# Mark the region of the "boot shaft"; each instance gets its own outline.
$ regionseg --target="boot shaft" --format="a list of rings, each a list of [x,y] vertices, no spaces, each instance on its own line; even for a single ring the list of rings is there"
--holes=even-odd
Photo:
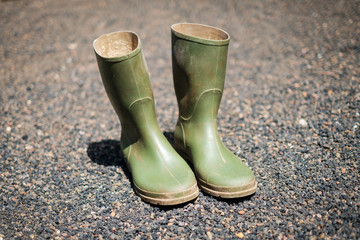
[[[202,98],[208,98],[208,95],[213,95],[208,103],[208,114],[216,117],[224,86],[228,47],[230,38],[228,34],[220,29],[204,25],[181,23],[171,26],[172,38],[172,55],[173,75],[175,90],[179,106],[180,116],[185,119],[192,117],[196,107],[200,107],[199,104]]]
[[[146,135],[149,130],[151,125],[157,125],[154,106],[153,94],[151,86],[147,67],[142,52],[140,39],[137,34],[130,32],[116,32],[103,35],[96,39],[93,44],[98,64],[104,87],[112,105],[114,108],[120,120],[122,127],[122,140],[128,141],[127,145],[136,141],[140,135]]]

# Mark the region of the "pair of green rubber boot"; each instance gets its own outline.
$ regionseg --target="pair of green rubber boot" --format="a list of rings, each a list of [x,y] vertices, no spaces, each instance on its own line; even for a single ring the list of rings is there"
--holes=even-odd
[[[174,134],[175,151],[162,133],[158,125],[155,113],[154,100],[147,67],[142,52],[141,43],[138,35],[133,32],[116,32],[103,35],[96,39],[93,44],[104,86],[111,102],[120,120],[122,129],[120,144],[125,157],[128,169],[131,173],[135,191],[144,201],[161,205],[173,205],[183,203],[196,198],[199,192],[198,186],[205,192],[217,197],[228,198],[238,198],[253,194],[256,190],[257,184],[251,170],[239,159],[224,146],[217,131],[217,115],[223,91],[226,67],[228,46],[230,38],[226,32],[218,28],[197,24],[181,23],[171,26],[172,40],[172,54],[173,74],[175,90],[179,107],[179,117]],[[186,159],[193,167],[193,171],[185,161]]]

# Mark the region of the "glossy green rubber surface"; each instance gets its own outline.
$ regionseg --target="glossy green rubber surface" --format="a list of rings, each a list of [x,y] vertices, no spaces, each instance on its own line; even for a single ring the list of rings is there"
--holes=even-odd
[[[238,158],[225,147],[219,136],[217,128],[217,115],[224,87],[228,46],[230,38],[227,33],[219,29],[204,25],[180,23],[172,26],[172,50],[173,72],[175,90],[179,107],[179,117],[174,136],[175,140],[175,146],[179,153],[193,165],[200,188],[211,195],[226,198],[236,198],[253,194],[256,190],[257,185],[253,172]]]
[[[126,159],[128,168],[131,173],[134,187],[137,194],[144,200],[153,204],[166,205],[173,205],[186,202],[197,197],[198,191],[195,176],[187,164],[172,147],[159,128],[155,114],[153,94],[145,61],[141,51],[141,45],[139,37],[133,32],[116,32],[101,36],[94,41],[94,48],[104,86],[111,102],[121,122],[122,130],[120,145]]]

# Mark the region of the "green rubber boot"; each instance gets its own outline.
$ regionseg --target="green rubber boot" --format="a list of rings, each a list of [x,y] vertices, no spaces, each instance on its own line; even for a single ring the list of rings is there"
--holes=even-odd
[[[174,136],[175,146],[179,153],[193,165],[199,186],[202,190],[214,196],[225,198],[236,198],[251,195],[256,191],[257,185],[253,172],[238,158],[225,147],[219,136],[217,128],[217,115],[223,91],[226,67],[228,46],[230,38],[228,34],[220,29],[204,25],[196,24],[180,23],[172,26],[172,48],[173,74],[175,90],[179,107],[179,117]]]
[[[160,130],[156,119],[153,95],[148,72],[144,58],[141,51],[141,43],[138,35],[132,32],[116,32],[103,35],[96,39],[93,44],[99,68],[105,89],[112,104],[120,120],[122,129],[120,145],[126,159],[127,167],[131,173],[134,187],[136,192],[144,201],[161,205],[173,205],[190,201],[198,196],[198,189],[195,177],[191,169],[172,147]]]

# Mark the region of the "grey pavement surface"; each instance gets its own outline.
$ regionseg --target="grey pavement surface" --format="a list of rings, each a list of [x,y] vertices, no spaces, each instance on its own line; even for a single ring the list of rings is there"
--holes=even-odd
[[[360,0],[298,1],[284,0],[256,1],[119,1],[115,0],[101,1],[78,0],[66,1],[0,1],[0,239],[267,239],[360,239],[359,157],[360,133]],[[220,135],[227,146],[253,169],[258,181],[258,192],[251,197],[226,201],[201,193],[196,201],[174,207],[163,208],[144,203],[133,191],[119,145],[120,125],[103,88],[91,42],[101,34],[121,30],[136,31],[140,36],[151,77],[159,126],[171,143],[178,110],[172,82],[170,36],[170,25],[179,22],[193,22],[207,24],[224,29],[231,35],[225,90],[218,118]]]

